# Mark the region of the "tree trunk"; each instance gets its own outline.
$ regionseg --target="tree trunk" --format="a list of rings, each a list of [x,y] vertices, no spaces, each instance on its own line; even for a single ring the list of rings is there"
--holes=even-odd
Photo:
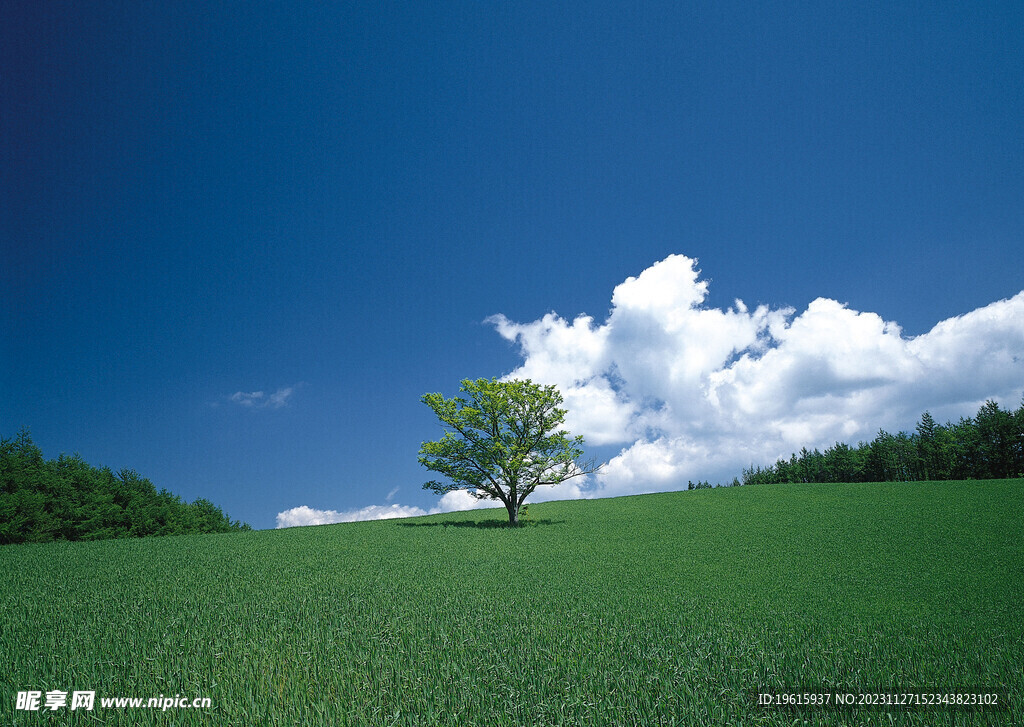
[[[515,502],[513,501],[506,504],[509,518],[509,527],[516,527],[519,525],[518,516],[519,509]]]

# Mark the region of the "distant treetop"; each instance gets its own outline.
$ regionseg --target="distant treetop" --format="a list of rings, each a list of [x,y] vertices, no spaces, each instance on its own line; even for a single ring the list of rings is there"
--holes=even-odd
[[[46,461],[26,430],[11,439],[0,439],[0,544],[62,540],[88,540],[196,533],[218,533],[252,529],[247,524],[232,520],[210,501],[201,498],[189,503],[163,489],[157,490],[151,482],[132,470],[124,469],[116,474],[108,468],[94,468],[77,455]]]

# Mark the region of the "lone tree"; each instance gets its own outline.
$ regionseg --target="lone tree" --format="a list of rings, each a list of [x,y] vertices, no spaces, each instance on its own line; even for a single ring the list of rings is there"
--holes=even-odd
[[[441,440],[422,443],[418,460],[424,466],[449,478],[449,484],[430,480],[423,487],[442,494],[455,490],[466,490],[475,498],[500,500],[507,508],[510,526],[517,526],[519,512],[526,498],[539,486],[556,485],[569,479],[599,471],[592,460],[581,465],[576,461],[582,454],[583,437],[570,438],[567,431],[559,429],[566,411],[557,407],[564,401],[554,385],[542,386],[527,380],[499,381],[492,378],[461,381],[461,390],[468,398],[454,397],[446,400],[440,393],[425,394],[421,400],[430,407],[446,428]]]

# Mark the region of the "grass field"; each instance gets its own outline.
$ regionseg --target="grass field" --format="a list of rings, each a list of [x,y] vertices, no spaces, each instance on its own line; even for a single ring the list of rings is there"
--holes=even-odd
[[[762,486],[532,505],[526,528],[498,528],[505,510],[274,531],[0,548],[0,692],[2,721],[15,724],[546,725],[1024,724],[1024,480],[927,483]],[[1002,689],[1011,701],[1007,712],[815,709],[797,712],[756,707],[751,691],[807,690],[844,692],[961,690]],[[96,690],[94,711],[16,712],[16,693],[27,690]],[[211,709],[134,710],[99,707],[100,696],[210,696]]]

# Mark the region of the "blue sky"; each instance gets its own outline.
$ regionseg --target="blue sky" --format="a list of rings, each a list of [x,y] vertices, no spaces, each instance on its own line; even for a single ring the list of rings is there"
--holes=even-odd
[[[765,3],[482,3],[395,4],[185,3],[21,3],[0,9],[0,247],[0,435],[28,427],[46,456],[78,452],[92,464],[132,468],[188,500],[205,496],[256,527],[274,527],[278,513],[300,506],[343,514],[372,506],[437,507],[415,452],[440,430],[418,397],[429,390],[456,393],[460,379],[521,373],[576,388],[570,420],[619,466],[614,481],[585,483],[573,496],[665,489],[733,471],[742,459],[892,427],[910,427],[925,407],[956,417],[989,395],[1016,406],[1024,380],[1021,321],[1024,254],[1024,15],[1018,3]],[[652,377],[708,347],[723,352],[666,383]],[[794,402],[788,416],[770,408],[777,401]],[[972,365],[988,372],[969,381],[962,372]],[[934,325],[957,320],[928,340]]]

